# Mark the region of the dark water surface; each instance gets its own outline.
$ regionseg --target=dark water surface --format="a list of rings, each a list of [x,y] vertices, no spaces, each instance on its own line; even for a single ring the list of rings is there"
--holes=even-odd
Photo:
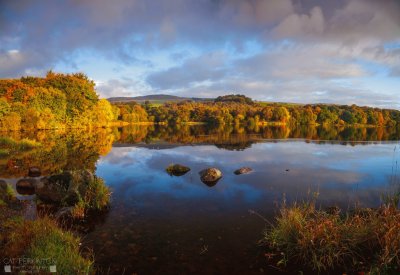
[[[50,166],[46,171],[50,174],[60,169],[85,168],[96,169],[96,174],[104,179],[113,192],[110,210],[93,226],[84,239],[84,245],[93,250],[98,268],[101,272],[115,274],[254,274],[264,272],[269,274],[274,271],[265,261],[264,252],[258,243],[267,224],[261,216],[271,221],[280,203],[305,200],[317,195],[318,204],[322,207],[337,205],[345,210],[357,204],[373,208],[380,204],[382,194],[392,189],[393,177],[397,176],[398,142],[398,131],[385,129],[323,129],[313,128],[292,130],[285,128],[237,129],[230,128],[210,130],[197,126],[177,129],[138,127],[90,134],[85,139],[82,134],[71,137],[67,134],[48,134],[43,140],[56,144],[65,138],[66,148],[56,155],[51,155],[55,148],[42,156],[22,156],[14,159],[23,166],[27,158],[30,164],[40,162],[42,166],[56,158],[63,163]],[[198,171],[208,167],[218,167],[223,173],[223,178],[214,186],[210,187],[200,181]],[[179,163],[190,167],[192,171],[180,177],[174,177],[167,174],[164,169],[171,163]],[[11,159],[3,160],[0,169],[9,182],[15,182],[19,174],[5,166]],[[251,174],[235,176],[233,171],[247,165],[255,170]]]

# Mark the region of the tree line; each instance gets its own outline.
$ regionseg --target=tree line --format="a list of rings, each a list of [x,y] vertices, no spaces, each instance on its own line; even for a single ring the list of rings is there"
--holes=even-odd
[[[188,101],[173,103],[166,103],[160,106],[152,106],[149,101],[142,104],[132,102],[115,104],[119,109],[118,119],[129,123],[144,122],[151,122],[174,125],[182,123],[199,122],[214,125],[266,125],[270,124],[281,125],[289,124],[308,125],[353,125],[391,127],[400,123],[400,111],[396,110],[374,108],[357,106],[316,104],[310,105],[256,102],[243,95],[227,95],[218,97],[213,101],[210,102],[206,101],[202,102]]]
[[[212,101],[196,101],[190,100],[172,103],[168,102],[160,105],[154,105],[149,102],[141,104],[134,102],[110,104],[106,99],[100,99],[95,89],[95,83],[82,73],[66,74],[55,73],[50,71],[45,77],[23,77],[19,79],[0,79],[0,130],[17,130],[98,127],[108,127],[116,122],[133,123],[152,123],[174,125],[193,122],[214,125],[284,125],[288,124],[309,125],[355,125],[388,127],[400,125],[400,111],[394,110],[355,106],[315,104],[309,105],[256,102],[243,95],[233,95],[220,96]]]

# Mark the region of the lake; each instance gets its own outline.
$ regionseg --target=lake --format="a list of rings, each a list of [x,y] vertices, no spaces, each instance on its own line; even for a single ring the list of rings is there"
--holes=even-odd
[[[80,226],[84,236],[84,246],[93,251],[98,271],[108,274],[252,274],[278,272],[266,264],[263,247],[258,243],[268,222],[272,222],[280,204],[316,198],[319,207],[339,206],[344,211],[358,205],[366,207],[377,207],[381,202],[382,195],[397,188],[399,151],[398,144],[400,138],[399,129],[305,127],[293,129],[286,127],[237,128],[231,127],[207,128],[200,125],[175,128],[147,126],[140,126],[90,131],[62,131],[8,134],[17,139],[25,137],[33,138],[45,144],[42,149],[10,156],[2,156],[0,160],[0,177],[12,183],[25,176],[28,167],[33,165],[41,167],[43,175],[53,174],[63,170],[88,169],[96,172],[112,190],[111,206],[108,212],[90,217]],[[207,167],[218,167],[222,172],[224,177],[213,186],[204,184],[200,179],[198,172]],[[191,171],[180,177],[171,176],[164,171],[170,163],[179,163],[190,167]],[[233,171],[243,166],[250,166],[254,172],[236,176]],[[34,196],[19,195],[20,199],[34,200]]]

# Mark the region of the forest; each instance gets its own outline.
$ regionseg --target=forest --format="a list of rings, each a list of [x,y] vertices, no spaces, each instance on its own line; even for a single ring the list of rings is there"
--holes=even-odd
[[[262,125],[329,125],[346,126],[344,125],[379,127],[394,127],[400,122],[400,111],[396,110],[362,107],[354,105],[298,104],[257,102],[241,94],[220,96],[212,101],[199,101],[189,100],[181,102],[166,102],[162,104],[153,104],[147,101],[141,104],[135,102],[121,103],[111,103],[105,99],[100,99],[95,89],[95,83],[82,73],[68,74],[55,73],[50,71],[44,78],[36,77],[23,77],[19,79],[0,79],[0,131],[44,129],[107,127],[118,123],[127,124],[143,123],[176,125],[181,124],[200,123],[212,125],[243,125],[247,126]]]
[[[187,101],[175,103],[165,103],[159,106],[153,106],[149,101],[142,104],[138,104],[134,102],[126,103],[114,103],[119,109],[118,119],[129,123],[150,122],[173,125],[183,123],[201,123],[213,125],[284,125],[288,124],[293,125],[339,125],[392,127],[400,122],[400,111],[394,110],[355,106],[318,104],[308,105],[281,103],[275,103],[257,102],[243,95],[227,95],[217,97],[214,101],[210,102]]]
[[[100,99],[95,90],[95,84],[85,75],[81,73],[69,74],[64,74],[54,73],[50,71],[44,78],[34,77],[23,77],[19,79],[0,79],[0,128],[3,130],[16,130],[47,129],[99,127],[108,126],[110,122],[117,120],[112,106],[106,99]]]

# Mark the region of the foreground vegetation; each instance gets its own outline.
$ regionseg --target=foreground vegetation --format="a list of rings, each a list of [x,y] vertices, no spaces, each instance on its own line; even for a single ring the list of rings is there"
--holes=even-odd
[[[55,266],[58,274],[87,274],[94,273],[92,255],[88,252],[84,257],[81,250],[81,239],[71,231],[65,229],[63,225],[68,224],[73,226],[75,221],[79,223],[89,211],[102,211],[108,207],[110,200],[110,191],[102,179],[85,170],[65,172],[61,174],[42,178],[35,188],[37,208],[52,209],[44,212],[38,210],[40,216],[32,221],[24,219],[24,203],[16,198],[16,194],[12,186],[4,181],[0,181],[0,259],[6,259],[5,265],[10,265],[13,273],[30,273],[47,274]]]
[[[329,211],[317,210],[314,202],[294,205],[290,207],[283,205],[276,220],[276,224],[266,231],[263,241],[268,248],[268,256],[279,266],[287,266],[294,265],[320,272],[336,270],[340,272],[355,272],[364,271],[379,274],[393,274],[400,271],[400,211],[397,207],[397,202],[392,201],[376,209],[356,209],[341,216],[335,207]]]
[[[89,257],[83,257],[80,250],[80,246],[81,240],[72,233],[61,229],[54,221],[47,217],[40,218],[34,221],[28,221],[15,216],[2,221],[0,235],[1,244],[0,255],[1,259],[6,259],[16,273],[25,271],[42,274],[48,274],[50,270],[50,266],[56,266],[57,274],[90,274],[93,270],[93,260]],[[20,268],[19,272],[14,268]]]

